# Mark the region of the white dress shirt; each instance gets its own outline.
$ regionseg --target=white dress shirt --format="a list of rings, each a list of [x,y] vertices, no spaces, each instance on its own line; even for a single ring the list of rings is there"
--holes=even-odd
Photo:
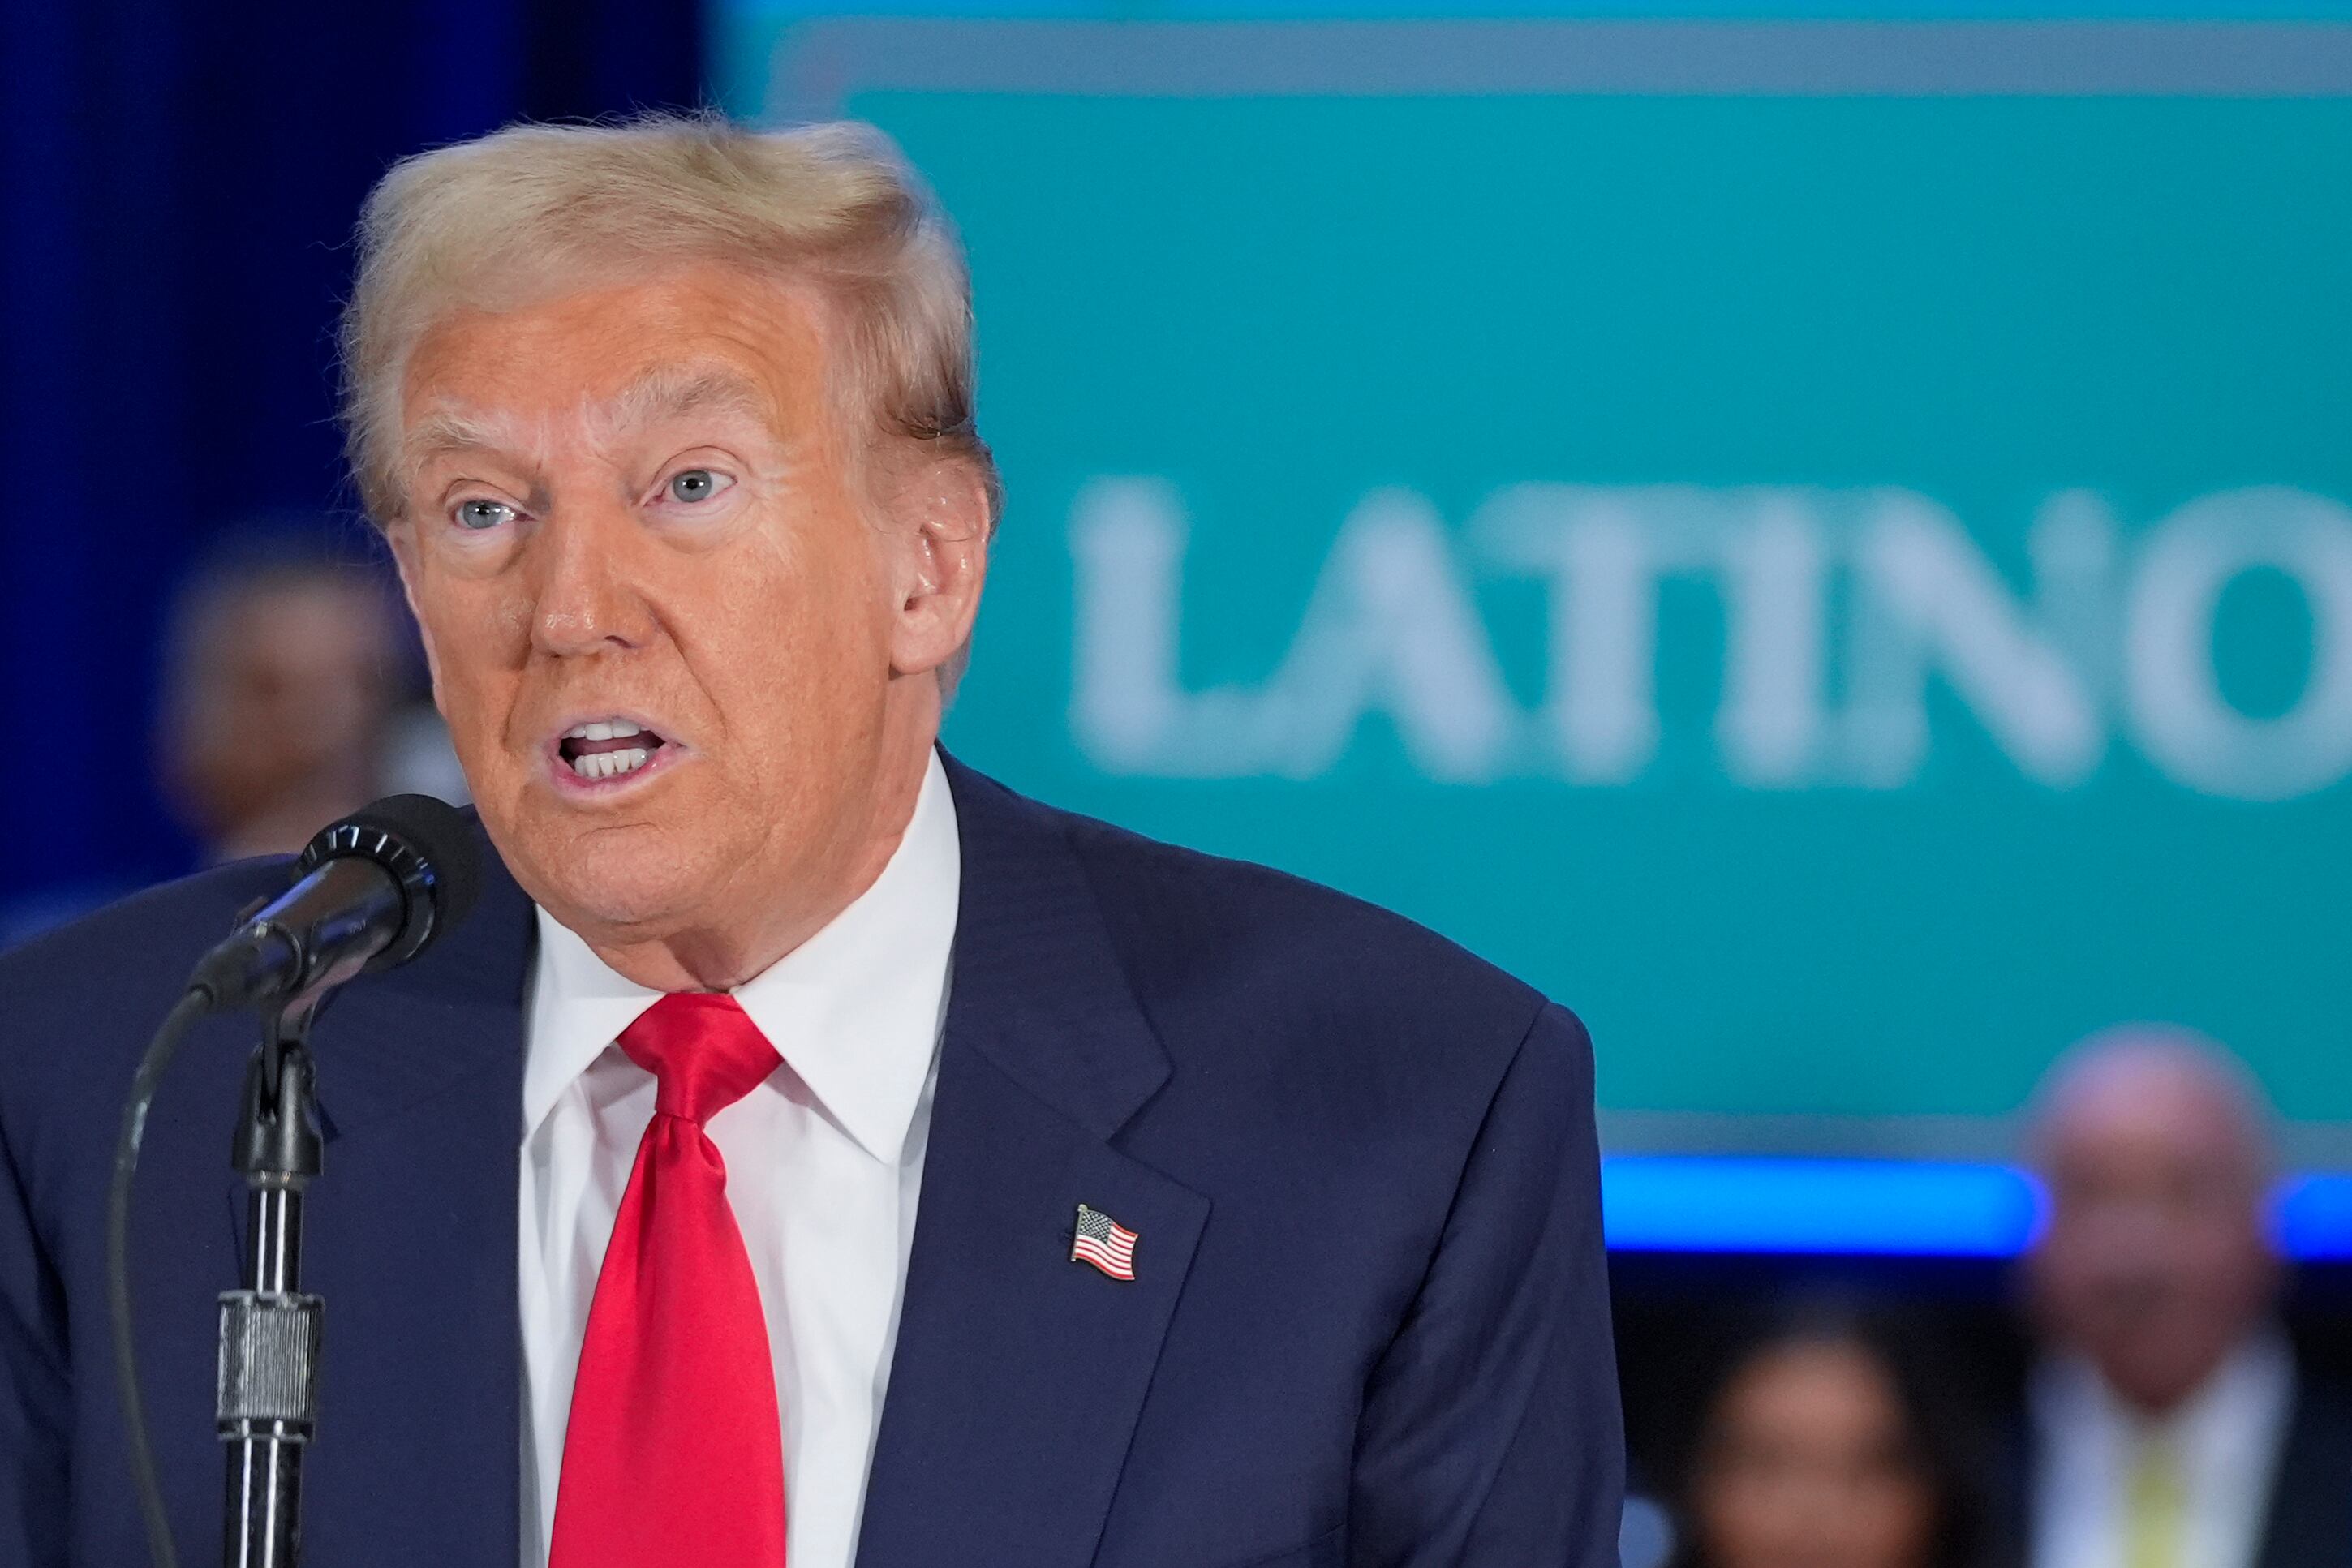
[[[2292,1352],[2274,1333],[2242,1344],[2184,1405],[2160,1422],[2147,1421],[2119,1399],[2087,1362],[2069,1356],[2036,1369],[2029,1395],[2036,1449],[2032,1568],[2125,1568],[2131,1475],[2142,1444],[2152,1438],[2168,1443],[2177,1457],[2184,1489],[2179,1557],[2185,1568],[2251,1568],[2257,1556],[2296,1388]]]
[[[917,1211],[960,891],[960,841],[945,772],[934,753],[907,832],[876,883],[820,932],[733,994],[782,1059],[766,1082],[709,1122],[763,1305],[782,1416],[790,1563],[796,1568],[850,1568],[889,1370]],[[591,1301],[615,1215],[656,1098],[656,1082],[613,1042],[660,995],[623,978],[541,909],[524,1077],[520,1197],[520,1301],[525,1375],[523,1562],[547,1562],[566,1422]]]

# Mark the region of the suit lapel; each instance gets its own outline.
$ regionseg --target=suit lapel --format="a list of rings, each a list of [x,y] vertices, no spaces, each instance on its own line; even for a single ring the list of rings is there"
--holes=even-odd
[[[512,1564],[520,1543],[520,1358],[517,1296],[518,1139],[525,1021],[522,1001],[532,938],[531,906],[485,842],[487,887],[465,930],[404,969],[357,983],[319,1019],[312,1036],[329,1143],[307,1216],[305,1285],[326,1300],[320,1437],[309,1467],[305,1531],[311,1554],[322,1561]]]
[[[910,1269],[860,1538],[859,1568],[961,1568],[982,1542],[989,1559],[1035,1568],[1080,1568],[1093,1558],[1141,1406],[1210,1206],[1205,1198],[1118,1151],[1112,1138],[1167,1079],[1170,1064],[1125,981],[1076,859],[1059,828],[1029,804],[950,763],[962,849],[962,886],[951,992]],[[1117,1281],[1070,1259],[1071,1231],[1081,1202],[1137,1232],[1134,1282]]]

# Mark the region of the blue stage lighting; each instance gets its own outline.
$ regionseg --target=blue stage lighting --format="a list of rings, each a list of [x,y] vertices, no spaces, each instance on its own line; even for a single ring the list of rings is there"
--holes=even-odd
[[[2021,1251],[2032,1236],[2040,1207],[2038,1187],[2024,1173],[2000,1165],[1851,1160],[1621,1155],[1602,1161],[1604,1225],[1612,1248],[1633,1250],[1834,1253],[2004,1257]]]
[[[2352,1260],[2352,1176],[2335,1175],[2291,1176],[2278,1190],[2274,1225],[2280,1246],[2289,1256],[2300,1260]]]
[[[2042,1193],[2029,1173],[2002,1165],[1844,1159],[1697,1156],[1614,1156],[1602,1161],[1604,1221],[1609,1245],[1618,1250],[1890,1255],[2000,1258],[2016,1255],[2030,1243],[2041,1218]],[[2352,1175],[2304,1175],[2282,1182],[2274,1199],[2274,1231],[2285,1255],[2302,1261],[2352,1261]]]

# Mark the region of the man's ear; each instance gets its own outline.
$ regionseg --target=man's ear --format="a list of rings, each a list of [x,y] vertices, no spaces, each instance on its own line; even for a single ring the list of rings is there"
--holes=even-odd
[[[963,458],[940,458],[924,462],[900,479],[892,509],[898,520],[897,607],[891,638],[891,658],[894,674],[915,674],[938,670],[969,642],[985,580],[992,520],[991,491],[977,465]]]

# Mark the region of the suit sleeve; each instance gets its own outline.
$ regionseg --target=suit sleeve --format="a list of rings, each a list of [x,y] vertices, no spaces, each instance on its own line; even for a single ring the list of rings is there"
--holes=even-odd
[[[1487,1110],[1427,1274],[1401,1330],[1374,1369],[1360,1423],[1349,1528],[1350,1568],[1614,1568],[1625,1465],[1601,1219],[1591,1052],[1583,1027],[1567,1010],[1547,1005],[1521,1043]]]
[[[9,1143],[6,1118],[0,1113],[0,1562],[29,1568],[60,1568],[68,1562],[67,1511],[71,1394],[68,1370],[61,1288],[33,1223],[22,1172]]]

